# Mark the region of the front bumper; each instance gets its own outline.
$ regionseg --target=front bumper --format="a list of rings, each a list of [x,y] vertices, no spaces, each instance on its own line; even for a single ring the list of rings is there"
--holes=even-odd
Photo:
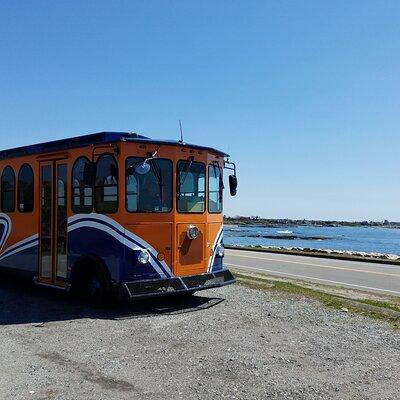
[[[226,269],[213,273],[208,273],[190,276],[151,280],[128,282],[121,284],[122,296],[126,297],[129,299],[135,299],[156,296],[190,293],[201,290],[224,286],[235,282],[235,279],[230,271]]]

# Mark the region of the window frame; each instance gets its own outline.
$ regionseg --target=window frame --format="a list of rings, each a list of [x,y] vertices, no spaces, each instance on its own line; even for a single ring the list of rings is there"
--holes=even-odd
[[[17,208],[18,212],[23,213],[30,213],[34,212],[35,202],[35,179],[34,172],[32,167],[29,163],[25,163],[20,166],[18,173],[17,182],[18,182],[17,189],[17,197],[16,195],[17,201]],[[32,210],[30,211],[25,211],[20,209],[20,195],[21,191],[20,178],[22,168],[25,167],[26,165],[29,169],[32,175]]]
[[[223,170],[219,164],[218,165],[214,163],[209,163],[211,164],[208,164],[207,172],[208,176],[207,177],[207,209],[209,214],[221,214],[223,211]],[[210,211],[210,190],[209,186],[210,182],[210,167],[214,167],[213,166],[217,167],[220,173],[219,184],[219,190],[218,195],[221,196],[221,207],[220,211]]]
[[[155,161],[160,160],[164,160],[169,162],[171,168],[170,185],[171,193],[171,197],[170,206],[168,211],[129,211],[127,205],[127,172],[126,174],[127,166],[127,162],[129,158],[139,158],[145,160],[146,158],[147,157],[133,156],[127,156],[124,163],[125,167],[125,208],[126,212],[136,214],[167,214],[172,212],[173,210],[174,203],[173,198],[174,198],[173,187],[174,165],[173,161],[171,159],[167,158],[156,158]]]
[[[90,211],[76,211],[75,204],[74,199],[75,201],[75,188],[81,188],[81,186],[75,186],[74,183],[74,170],[77,163],[80,159],[84,159],[89,163],[91,162],[89,158],[84,155],[82,155],[75,159],[75,160],[72,167],[71,174],[71,208],[74,214],[89,214],[93,212],[94,208],[94,187],[93,182],[90,186],[92,190],[92,202],[91,206],[86,206],[89,208],[90,207]],[[85,188],[85,186],[82,187]],[[78,206],[81,207],[83,206]]]
[[[180,214],[187,214],[191,215],[196,214],[201,215],[205,213],[207,209],[208,205],[207,204],[207,196],[208,198],[207,189],[207,170],[205,162],[185,159],[179,159],[176,163],[176,211]],[[190,162],[198,164],[201,164],[204,168],[204,209],[202,212],[198,212],[180,211],[179,208],[179,201],[178,197],[180,186],[180,181],[179,177],[180,175],[178,167],[179,162]]]
[[[96,167],[95,171],[94,182],[92,186],[93,188],[93,208],[96,213],[101,214],[114,214],[118,212],[119,210],[119,188],[120,184],[119,169],[119,165],[117,160],[114,155],[114,154],[107,152],[99,155],[95,163]],[[108,155],[112,157],[115,163],[117,169],[116,173],[117,181],[116,185],[108,185],[111,186],[116,186],[117,188],[117,192],[116,194],[117,198],[117,202],[116,200],[117,205],[115,210],[106,212],[100,211],[98,211],[97,204],[97,193],[96,188],[101,187],[105,188],[103,184],[102,186],[97,186],[96,182],[97,178],[97,168],[99,160],[103,157]]]
[[[8,165],[3,168],[0,180],[1,200],[1,211],[5,213],[10,213],[15,212],[16,208],[15,206],[16,200],[16,178],[14,169],[9,165]],[[14,184],[13,186],[13,190],[12,190],[4,191],[3,186],[3,177],[5,172],[8,168],[12,171],[13,175]],[[9,210],[5,210],[4,207],[4,202],[3,193],[11,192],[12,191],[13,193],[13,208]]]

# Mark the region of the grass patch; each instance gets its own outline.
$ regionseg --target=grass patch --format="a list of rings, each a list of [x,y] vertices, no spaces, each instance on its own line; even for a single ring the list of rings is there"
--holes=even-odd
[[[341,296],[332,294],[312,288],[309,288],[293,282],[282,281],[253,275],[249,275],[234,271],[232,271],[238,283],[242,285],[250,288],[275,292],[282,292],[290,295],[310,298],[318,301],[327,307],[343,311],[347,311],[390,323],[396,329],[400,329],[400,307],[396,304],[387,301],[383,301],[364,299],[351,299]]]
[[[377,307],[385,308],[391,310],[393,310],[400,313],[400,306],[399,306],[395,304],[383,301],[374,300],[370,299],[359,299],[361,300],[356,300],[362,303],[371,305]]]

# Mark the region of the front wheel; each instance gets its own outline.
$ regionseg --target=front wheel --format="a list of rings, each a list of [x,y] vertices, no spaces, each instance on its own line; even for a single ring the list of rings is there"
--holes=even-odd
[[[112,300],[110,283],[108,278],[100,268],[91,268],[87,275],[85,282],[84,288],[84,296],[91,305],[96,308],[100,308],[105,307],[110,305]]]

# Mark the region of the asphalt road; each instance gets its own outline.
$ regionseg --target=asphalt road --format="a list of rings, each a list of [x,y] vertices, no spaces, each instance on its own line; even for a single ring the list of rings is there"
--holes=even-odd
[[[287,278],[299,279],[323,284],[339,286],[392,295],[400,296],[400,266],[354,261],[348,261],[292,255],[287,255],[253,251],[233,250],[226,250],[225,259],[225,265],[229,268],[234,268],[238,270],[244,270],[249,272],[260,273]]]

